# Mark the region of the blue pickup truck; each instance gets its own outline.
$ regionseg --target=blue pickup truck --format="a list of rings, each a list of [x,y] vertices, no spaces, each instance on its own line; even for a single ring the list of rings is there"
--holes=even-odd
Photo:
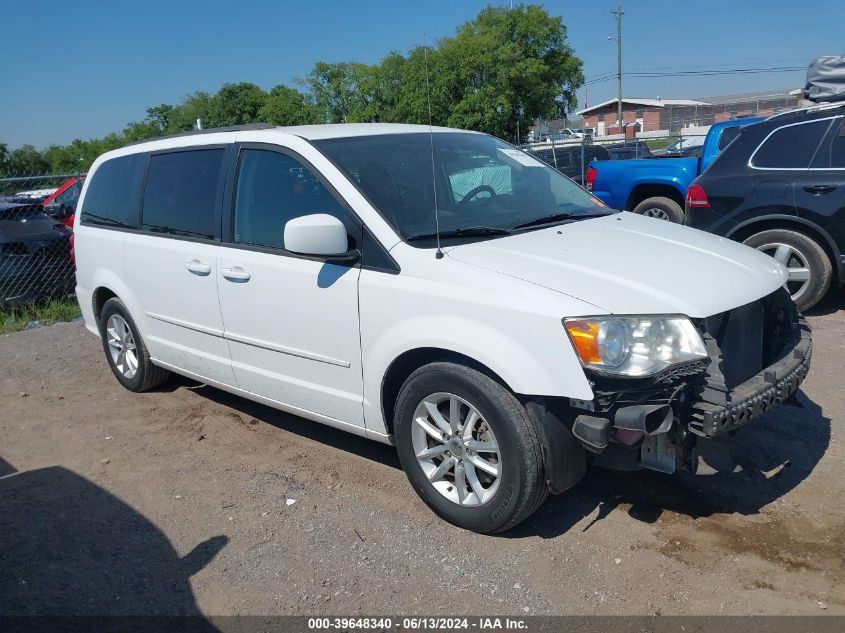
[[[586,174],[586,188],[612,208],[632,211],[636,213],[682,223],[684,219],[684,200],[689,184],[711,164],[722,150],[735,138],[740,127],[763,121],[762,117],[756,117],[717,123],[710,127],[699,156],[676,158],[657,158],[591,162]]]

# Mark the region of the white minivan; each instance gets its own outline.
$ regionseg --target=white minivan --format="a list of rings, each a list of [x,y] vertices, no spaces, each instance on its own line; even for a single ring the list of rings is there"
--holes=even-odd
[[[809,329],[783,288],[787,273],[774,259],[745,246],[686,227],[610,209],[555,170],[501,140],[479,133],[414,125],[352,124],[280,128],[257,126],[201,131],[137,144],[104,154],[93,164],[82,191],[75,226],[78,296],[87,329],[100,337],[115,378],[132,392],[155,388],[173,372],[306,418],[395,446],[412,487],[435,512],[456,525],[488,534],[509,529],[536,511],[549,492],[559,493],[578,483],[589,463],[624,469],[646,468],[666,472],[700,469],[709,439],[730,434],[794,393],[808,370],[811,348]]]

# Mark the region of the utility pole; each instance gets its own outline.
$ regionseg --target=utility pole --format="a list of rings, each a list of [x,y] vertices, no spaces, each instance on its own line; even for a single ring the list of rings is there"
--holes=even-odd
[[[624,134],[623,125],[623,110],[622,101],[623,97],[622,88],[622,16],[624,13],[621,8],[621,6],[617,6],[617,9],[610,12],[616,17],[617,25],[617,35],[615,39],[617,46],[617,65],[618,111],[618,124],[620,133]]]

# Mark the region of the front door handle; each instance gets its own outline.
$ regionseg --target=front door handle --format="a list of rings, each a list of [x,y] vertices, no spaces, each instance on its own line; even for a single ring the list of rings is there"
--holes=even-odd
[[[243,283],[249,281],[251,277],[250,273],[237,266],[232,268],[227,268],[221,269],[221,273],[224,278],[230,281]]]
[[[814,185],[810,186],[804,187],[804,190],[809,193],[816,195],[820,195],[830,193],[836,189],[836,185]]]
[[[196,259],[192,259],[186,263],[187,270],[194,274],[202,276],[206,276],[210,274],[211,270],[211,266],[200,261]]]

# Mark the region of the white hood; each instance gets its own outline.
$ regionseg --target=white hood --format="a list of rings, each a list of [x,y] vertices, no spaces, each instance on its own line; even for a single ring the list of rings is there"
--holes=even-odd
[[[618,314],[680,314],[700,318],[716,314],[751,302],[772,292],[785,283],[787,271],[772,258],[744,245],[697,230],[665,221],[627,213],[612,215],[455,247],[447,251],[450,258],[543,286],[594,305],[602,311]]]

